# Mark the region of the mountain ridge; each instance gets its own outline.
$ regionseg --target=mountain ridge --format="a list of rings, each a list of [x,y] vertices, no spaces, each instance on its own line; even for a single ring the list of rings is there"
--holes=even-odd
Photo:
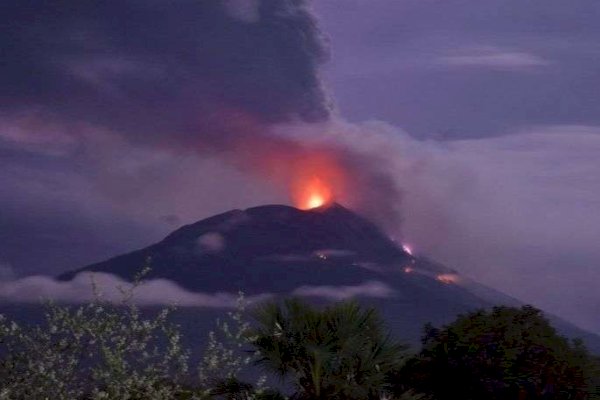
[[[459,314],[496,305],[519,306],[518,300],[461,276],[458,272],[425,257],[411,255],[402,245],[392,240],[370,221],[337,203],[333,203],[315,209],[303,210],[283,205],[268,205],[239,210],[232,210],[180,227],[153,245],[60,275],[58,279],[65,281],[73,279],[80,272],[103,272],[113,274],[130,281],[139,273],[147,259],[151,260],[151,270],[145,279],[167,279],[189,291],[206,293],[243,292],[250,296],[268,293],[275,296],[303,295],[312,297],[317,301],[327,301],[325,294],[337,290],[341,293],[351,293],[365,303],[376,306],[395,329],[408,335],[412,343],[418,343],[424,323],[440,325],[450,322]],[[548,314],[561,333],[571,337],[583,337],[590,348],[600,355],[600,337],[583,330],[568,322]],[[369,291],[360,291],[369,284]]]

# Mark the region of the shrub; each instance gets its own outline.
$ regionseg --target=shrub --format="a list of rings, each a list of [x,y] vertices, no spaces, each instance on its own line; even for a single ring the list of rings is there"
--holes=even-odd
[[[529,306],[520,308],[496,307],[489,311],[479,311],[461,316],[453,323],[441,329],[427,326],[421,352],[407,364],[399,380],[439,399],[576,399],[587,398],[593,373],[591,360],[581,341],[570,341],[558,335],[539,310]]]
[[[169,399],[189,394],[184,388],[184,382],[188,374],[188,352],[181,347],[178,328],[167,321],[171,309],[166,308],[151,317],[144,317],[139,309],[130,301],[132,292],[123,290],[123,303],[114,305],[103,301],[98,294],[92,302],[75,307],[46,303],[45,322],[36,326],[22,326],[0,316],[0,399]]]

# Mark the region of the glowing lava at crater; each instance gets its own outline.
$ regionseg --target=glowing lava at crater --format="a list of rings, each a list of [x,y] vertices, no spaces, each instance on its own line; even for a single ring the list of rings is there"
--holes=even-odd
[[[332,190],[321,179],[314,177],[307,182],[306,185],[299,189],[296,198],[297,205],[300,209],[307,210],[321,207],[332,202],[333,198]]]
[[[347,206],[352,206],[352,197],[347,189],[350,181],[346,170],[335,154],[329,151],[310,149],[306,149],[298,158],[290,161],[288,167],[292,173],[289,177],[290,192],[293,203],[297,208],[308,210],[326,206],[336,201],[343,201]]]
[[[320,195],[318,194],[312,194],[309,198],[306,203],[306,208],[309,209],[316,208],[320,207],[326,203],[325,199]]]

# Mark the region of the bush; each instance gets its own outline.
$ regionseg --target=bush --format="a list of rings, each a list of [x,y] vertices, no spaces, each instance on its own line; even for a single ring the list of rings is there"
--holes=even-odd
[[[123,304],[116,305],[104,302],[97,295],[94,301],[74,308],[50,303],[46,304],[45,322],[39,326],[23,327],[0,316],[0,378],[1,386],[0,399],[169,399],[189,394],[183,387],[188,374],[188,353],[180,346],[180,335],[176,327],[168,322],[170,309],[166,308],[150,318],[144,318],[138,308],[130,300],[130,293],[124,292]]]
[[[135,289],[142,283],[142,277],[149,271],[145,268],[129,289],[121,289],[124,298],[118,305],[104,301],[93,284],[94,301],[75,307],[47,302],[44,322],[38,325],[22,326],[0,315],[0,400],[59,400],[142,399],[153,400],[222,398],[241,399],[277,399],[278,394],[265,387],[266,378],[262,377],[255,385],[242,384],[232,393],[233,384],[240,373],[250,367],[256,355],[246,353],[248,323],[244,319],[246,304],[241,293],[236,311],[228,313],[226,321],[217,321],[217,329],[209,333],[208,343],[197,371],[191,371],[188,362],[191,352],[181,346],[179,328],[168,321],[174,307],[166,307],[150,316],[142,312],[133,302]]]
[[[275,302],[266,304],[256,311],[257,328],[252,331],[252,343],[260,354],[259,364],[269,371],[289,380],[296,389],[295,398],[304,399],[378,399],[387,392],[390,374],[400,365],[405,347],[390,338],[389,334],[375,309],[361,308],[356,302],[340,303],[318,309],[298,300],[285,300],[282,305]]]
[[[592,361],[581,341],[570,341],[558,335],[539,310],[529,306],[519,308],[497,307],[490,311],[478,311],[459,317],[456,321],[440,330],[428,325],[423,340],[423,347],[419,355],[413,358],[403,370],[404,376],[400,376],[399,381],[432,395],[438,400],[451,399],[587,399],[594,372]]]

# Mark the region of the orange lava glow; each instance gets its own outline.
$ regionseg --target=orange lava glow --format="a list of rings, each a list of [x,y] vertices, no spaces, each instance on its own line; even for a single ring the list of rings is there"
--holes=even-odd
[[[322,180],[318,178],[313,178],[307,182],[305,187],[299,190],[299,194],[297,198],[298,207],[305,210],[316,208],[320,207],[332,201],[332,195],[331,190],[328,186],[324,184]]]
[[[305,210],[321,207],[338,200],[344,201],[347,198],[344,196],[347,179],[346,174],[343,169],[334,156],[326,152],[318,151],[311,152],[307,151],[303,156],[291,165],[287,165],[293,168],[293,174],[291,182],[291,193],[293,201],[296,207]]]
[[[435,278],[439,281],[446,284],[451,284],[458,283],[458,276],[454,274],[440,274]]]
[[[325,204],[326,202],[324,198],[321,195],[317,194],[313,194],[308,200],[306,206],[308,209],[317,208]]]
[[[405,273],[412,273],[414,271],[413,268],[409,267],[404,267],[404,269],[403,269]]]

